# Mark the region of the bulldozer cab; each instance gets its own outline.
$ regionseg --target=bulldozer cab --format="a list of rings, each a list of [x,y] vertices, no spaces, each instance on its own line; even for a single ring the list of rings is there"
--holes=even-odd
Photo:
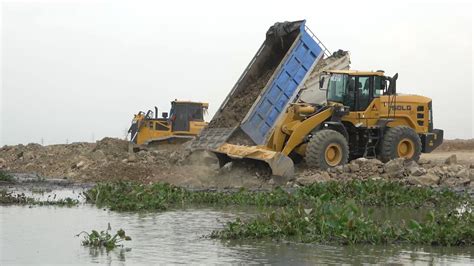
[[[204,115],[207,110],[208,106],[206,103],[202,103],[181,101],[173,101],[171,104],[170,116],[170,120],[172,125],[172,132],[179,131],[190,131],[190,121],[204,122]]]
[[[366,72],[347,70],[342,70],[340,71],[328,71],[322,78],[320,85],[322,87],[327,84],[327,101],[330,103],[339,103],[345,106],[349,107],[349,111],[362,111],[366,110],[374,98],[389,94],[389,91],[387,87],[387,80],[391,79],[385,76],[383,71],[371,72]],[[326,78],[328,81],[324,82]]]
[[[130,142],[137,145],[161,144],[166,143],[168,144],[188,141],[198,134],[208,124],[204,120],[204,116],[208,108],[208,103],[183,101],[176,100],[171,102],[171,108],[170,113],[166,112],[162,112],[162,118],[158,117],[158,109],[156,106],[154,112],[150,110],[146,113],[141,111],[135,115],[128,133],[131,134]]]

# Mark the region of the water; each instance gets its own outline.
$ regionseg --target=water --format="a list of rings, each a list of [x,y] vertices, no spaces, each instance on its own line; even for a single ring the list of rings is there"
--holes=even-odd
[[[338,263],[355,264],[365,263],[380,264],[392,263],[399,264],[457,264],[461,265],[474,264],[474,251],[472,247],[426,247],[404,246],[334,246],[263,241],[224,241],[209,239],[204,236],[221,227],[223,223],[236,217],[248,215],[247,210],[232,208],[223,209],[205,208],[181,209],[155,213],[121,213],[101,209],[84,204],[73,208],[50,206],[0,206],[0,265],[35,264],[49,265],[54,264],[69,264],[82,265],[99,263],[103,264],[126,265],[168,263],[185,263],[204,264],[227,263],[266,263],[287,265],[304,264]],[[106,229],[109,222],[115,231],[122,227],[133,240],[124,244],[130,251],[120,248],[108,252],[80,246],[80,238],[74,236],[83,230]],[[72,195],[64,192],[53,192],[58,195]]]

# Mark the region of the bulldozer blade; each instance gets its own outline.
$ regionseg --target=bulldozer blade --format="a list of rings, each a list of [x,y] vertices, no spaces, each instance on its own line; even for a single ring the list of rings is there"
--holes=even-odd
[[[282,153],[269,150],[262,146],[249,146],[237,145],[225,143],[215,150],[212,151],[214,152],[227,155],[230,159],[250,159],[262,161],[266,162],[272,170],[272,175],[280,177],[287,179],[293,176],[294,172],[294,166],[293,161],[289,157]]]

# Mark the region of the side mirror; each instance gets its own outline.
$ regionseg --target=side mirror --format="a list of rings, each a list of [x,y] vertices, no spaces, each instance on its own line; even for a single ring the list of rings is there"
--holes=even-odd
[[[325,82],[325,78],[323,75],[321,78],[320,76],[319,83],[319,88],[322,89],[323,89],[323,87]]]
[[[168,118],[168,113],[167,112],[163,112],[162,115],[163,118],[166,119]]]
[[[389,82],[388,93],[389,94],[391,95],[396,94],[396,82],[398,78],[398,73],[396,73],[390,80],[389,78],[390,84]]]

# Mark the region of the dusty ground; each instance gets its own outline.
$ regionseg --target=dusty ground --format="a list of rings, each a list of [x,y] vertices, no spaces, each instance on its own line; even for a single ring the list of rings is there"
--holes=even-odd
[[[224,188],[233,187],[268,188],[276,185],[297,186],[336,179],[393,178],[400,179],[413,184],[424,185],[474,187],[474,150],[470,146],[473,140],[463,140],[462,145],[458,144],[459,140],[447,141],[440,151],[429,154],[423,154],[419,164],[409,164],[405,162],[397,161],[384,164],[376,160],[358,160],[329,171],[310,170],[302,164],[297,166],[297,173],[291,181],[272,178],[267,166],[244,163],[233,163],[219,169],[215,158],[205,153],[189,154],[188,145],[177,146],[172,149],[141,151],[134,154],[129,154],[127,141],[109,138],[105,138],[95,143],[76,143],[65,145],[42,146],[37,144],[6,146],[0,148],[0,170],[12,173],[26,174],[30,177],[50,178],[83,183],[110,180],[137,180],[145,183],[162,181],[180,186],[192,188]],[[455,153],[456,158],[450,158]]]
[[[453,154],[457,155],[457,160],[459,164],[466,165],[474,165],[474,149],[473,150],[469,150],[447,151],[436,151],[432,153],[426,154],[422,154],[421,158],[428,160],[430,160],[438,164],[440,164],[444,162],[447,158]]]

